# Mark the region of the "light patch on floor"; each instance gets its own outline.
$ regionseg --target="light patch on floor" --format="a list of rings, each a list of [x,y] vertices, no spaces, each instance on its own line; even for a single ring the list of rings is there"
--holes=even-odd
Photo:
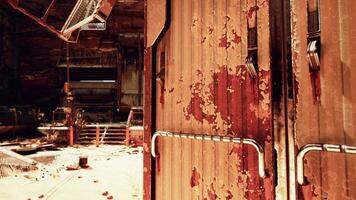
[[[39,165],[39,170],[15,174],[0,180],[0,199],[13,200],[30,200],[38,199],[61,200],[89,200],[112,199],[133,200],[138,200],[142,199],[143,169],[143,163],[142,148],[130,148],[123,146],[102,146],[98,147],[92,146],[87,147],[71,148],[65,148],[60,151],[52,151],[40,152],[29,157],[34,157],[41,156],[45,156],[51,159],[56,158],[49,164],[45,164]],[[71,171],[67,171],[66,167],[74,164],[78,164],[79,156],[88,156],[88,163],[91,168]]]

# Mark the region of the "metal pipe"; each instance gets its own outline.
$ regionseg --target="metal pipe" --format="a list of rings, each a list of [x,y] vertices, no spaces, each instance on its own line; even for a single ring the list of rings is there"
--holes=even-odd
[[[313,151],[317,151],[334,152],[339,153],[356,154],[356,146],[341,145],[331,144],[306,144],[308,145],[303,146],[299,152],[297,156],[297,180],[300,185],[304,185],[305,184],[304,171],[304,158],[308,152]]]
[[[53,8],[56,2],[56,0],[52,0],[52,1],[47,9],[45,13],[41,19],[41,20],[45,22],[47,19],[51,9]]]
[[[99,142],[100,128],[98,125],[96,128],[96,140],[95,141],[96,147],[99,147]]]
[[[35,21],[49,31],[56,35],[62,39],[66,41],[68,41],[68,39],[63,36],[56,28],[46,23],[40,18],[37,17],[30,13],[26,10],[25,9],[18,6],[17,1],[9,0],[8,1],[8,2],[13,9],[17,10],[30,18]]]
[[[155,148],[156,141],[159,136],[164,137],[171,137],[189,139],[200,140],[204,141],[225,142],[230,143],[245,144],[250,145],[255,148],[258,154],[258,166],[259,176],[262,178],[266,177],[266,174],[264,162],[264,151],[261,145],[258,144],[254,139],[246,138],[231,137],[225,136],[212,135],[192,134],[185,134],[175,133],[164,131],[158,131],[152,136],[151,149],[151,153],[153,157],[157,156]]]

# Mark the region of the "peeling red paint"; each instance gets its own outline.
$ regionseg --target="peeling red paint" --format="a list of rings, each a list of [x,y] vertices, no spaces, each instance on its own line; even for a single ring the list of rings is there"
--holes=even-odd
[[[214,29],[213,27],[209,26],[208,31],[209,35],[211,35],[213,33]]]
[[[227,190],[227,196],[225,198],[226,200],[230,200],[233,199],[234,196],[233,195],[231,191],[229,190]]]
[[[192,171],[191,179],[190,180],[190,184],[192,188],[199,185],[200,184],[200,180],[201,176],[199,172],[197,170],[195,166]]]
[[[302,186],[299,186],[298,191],[298,199],[303,200],[310,200],[314,198],[319,196],[316,192],[316,187],[314,185],[310,184]]]
[[[319,102],[320,102],[321,91],[320,78],[320,72],[318,71],[310,71],[310,75],[312,87],[312,89],[314,104],[315,104]]]
[[[225,33],[224,33],[219,40],[219,47],[221,47],[226,48],[226,49],[230,47],[231,43],[232,42],[228,42],[227,34]]]
[[[248,18],[252,18],[252,17],[255,11],[256,13],[259,9],[259,6],[255,5],[257,6],[250,7],[249,12],[248,10],[247,16]]]
[[[154,160],[156,160],[156,164],[157,174],[160,174],[160,170],[161,172],[160,168],[161,170],[160,165],[160,157],[157,153],[156,155],[156,159]]]
[[[216,130],[221,129],[217,125],[217,114],[220,114],[221,118],[228,127],[228,134],[232,135],[236,135],[242,131],[241,128],[242,112],[241,107],[242,103],[241,82],[243,81],[240,73],[232,74],[228,74],[228,66],[224,65],[220,66],[218,71],[213,74],[213,82],[208,84],[203,85],[202,81],[203,79],[201,72],[197,72],[198,76],[200,76],[200,81],[196,83],[191,87],[192,95],[190,102],[184,111],[187,120],[189,120],[192,115],[196,121],[203,122],[205,119]],[[257,95],[252,102],[245,102],[249,104],[253,103],[255,110],[248,109],[247,111],[252,113],[253,119],[251,118],[252,121],[258,121],[257,117],[269,117],[269,111],[266,113],[258,113],[258,103],[259,99],[261,102],[270,100],[262,96],[258,96],[256,92],[252,95]],[[259,84],[263,80],[269,82],[269,72],[265,71],[261,71]],[[246,81],[244,85],[248,84],[250,88],[254,87],[258,87],[256,83],[250,81],[249,77],[246,77],[248,81]],[[258,139],[263,143],[267,140],[267,134],[260,134]],[[267,132],[269,129],[269,123],[261,123],[261,128],[265,128]],[[205,108],[209,106],[212,102],[214,110],[209,113]],[[269,93],[269,86],[264,87],[259,92]],[[244,68],[244,65],[236,66],[236,72],[237,72]],[[207,87],[209,88],[203,91],[203,87]],[[231,105],[227,105],[229,101]]]
[[[240,35],[239,37],[236,32],[234,31],[236,30],[232,30],[232,33],[234,37],[233,38],[232,43],[233,41],[236,45],[237,44],[241,43],[242,40]]]
[[[209,188],[207,189],[208,195],[209,200],[216,200],[218,197],[216,193],[216,191],[214,187],[213,183],[211,183],[210,188],[209,190]]]
[[[165,88],[163,87],[161,87],[160,94],[160,103],[163,104],[164,104],[164,102]]]

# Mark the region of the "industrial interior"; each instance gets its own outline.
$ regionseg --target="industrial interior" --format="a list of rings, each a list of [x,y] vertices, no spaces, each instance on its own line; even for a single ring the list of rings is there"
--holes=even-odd
[[[353,87],[356,76],[356,0],[0,0],[0,200],[46,199],[51,200],[97,200],[101,199],[140,200],[356,200],[356,91]]]
[[[43,159],[49,157],[58,160],[70,155],[61,148],[62,156],[52,155],[58,148],[75,147],[78,152],[85,151],[92,145],[104,151],[112,145],[111,151],[112,155],[119,149],[128,155],[134,152],[138,157],[132,165],[140,166],[131,181],[140,186],[142,179],[142,156],[140,148],[142,144],[143,97],[144,1],[140,0],[82,0],[78,1],[60,0],[49,1],[45,0],[13,0],[0,2],[0,138],[1,142],[0,165],[0,182],[12,182],[4,180],[19,172],[14,166],[20,167],[20,172],[28,168],[29,162],[27,157],[47,152],[47,154],[36,156]],[[29,199],[37,198],[41,194],[4,194],[4,191],[14,191],[14,185],[9,184],[9,190],[0,189],[0,199]],[[83,158],[91,166],[95,166],[96,153],[89,153]],[[139,186],[135,186],[134,197],[129,191],[124,193],[132,199],[141,198]],[[53,195],[51,199],[73,199],[66,197],[60,197]],[[77,169],[69,163],[66,170]],[[46,200],[48,195],[43,188],[42,194]],[[96,167],[105,171],[105,164]],[[114,198],[116,194],[106,196]],[[51,162],[53,169],[57,166]],[[14,162],[9,158],[17,158]],[[78,161],[77,155],[73,160]],[[50,183],[54,187],[57,183]],[[100,196],[105,197],[99,192]]]

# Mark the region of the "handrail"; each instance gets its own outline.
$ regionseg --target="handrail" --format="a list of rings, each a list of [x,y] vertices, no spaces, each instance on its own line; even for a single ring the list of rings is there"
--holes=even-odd
[[[266,174],[264,162],[264,151],[261,145],[258,144],[254,139],[246,138],[231,137],[225,136],[210,135],[194,134],[185,134],[175,133],[164,131],[158,131],[152,136],[151,149],[151,153],[153,157],[157,157],[155,147],[156,141],[159,136],[164,137],[171,137],[180,138],[191,139],[208,141],[223,142],[242,144],[245,144],[250,145],[255,148],[258,154],[258,167],[259,175],[261,178],[265,178]]]
[[[307,144],[302,147],[297,155],[297,180],[300,185],[304,185],[305,184],[304,171],[304,158],[308,152],[313,151],[319,151],[334,152],[343,153],[356,154],[356,146],[341,145],[333,144]]]

